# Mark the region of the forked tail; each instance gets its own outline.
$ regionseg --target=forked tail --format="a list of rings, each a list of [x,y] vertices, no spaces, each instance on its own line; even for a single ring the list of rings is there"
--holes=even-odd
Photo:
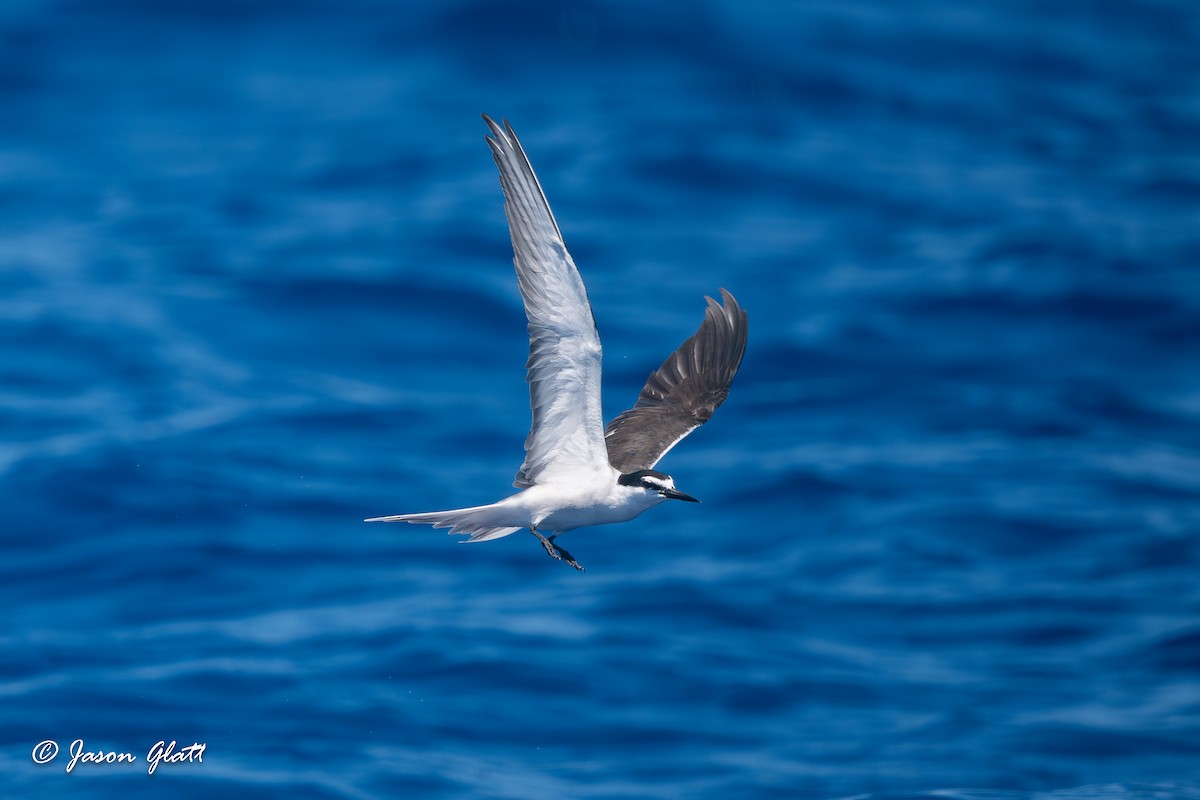
[[[488,505],[447,511],[397,515],[368,518],[364,522],[405,522],[413,524],[427,524],[437,528],[450,528],[449,534],[469,535],[469,542],[485,541],[499,538],[518,532],[522,528],[500,524],[503,512],[494,505]]]

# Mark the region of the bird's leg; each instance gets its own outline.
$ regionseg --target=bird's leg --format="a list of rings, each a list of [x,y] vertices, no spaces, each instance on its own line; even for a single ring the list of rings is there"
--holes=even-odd
[[[557,533],[547,538],[537,531],[536,528],[531,527],[530,532],[538,538],[548,555],[557,560],[564,560],[573,567],[578,570],[583,571],[584,568],[565,550],[552,542],[557,535]]]
[[[553,542],[558,534],[554,534],[549,537],[548,542],[557,552],[559,557],[577,570],[584,571],[584,568],[572,557],[570,553]]]
[[[533,526],[529,530],[534,536],[538,538],[546,552],[553,558],[560,561],[562,557],[556,551],[559,549],[548,539],[539,532]]]

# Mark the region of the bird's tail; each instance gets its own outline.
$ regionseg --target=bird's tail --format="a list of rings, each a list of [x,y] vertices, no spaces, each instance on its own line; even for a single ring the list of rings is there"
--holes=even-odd
[[[500,538],[521,530],[520,526],[503,525],[505,512],[496,504],[437,512],[396,515],[368,518],[365,522],[407,522],[413,524],[428,524],[436,528],[450,528],[449,534],[469,535],[469,542],[485,541]]]

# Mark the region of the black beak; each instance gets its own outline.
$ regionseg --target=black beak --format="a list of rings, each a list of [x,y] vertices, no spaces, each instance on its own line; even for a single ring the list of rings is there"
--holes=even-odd
[[[663,497],[691,502],[700,502],[698,499],[687,494],[676,490],[662,490],[661,494]]]

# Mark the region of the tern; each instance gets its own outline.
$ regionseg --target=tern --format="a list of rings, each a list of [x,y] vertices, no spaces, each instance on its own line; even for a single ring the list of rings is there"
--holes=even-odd
[[[554,540],[562,533],[580,528],[627,521],[668,500],[700,502],[677,488],[672,477],[652,468],[676,444],[709,419],[726,398],[747,346],[748,316],[729,292],[721,288],[723,304],[709,298],[701,327],[649,376],[634,406],[604,426],[601,405],[601,344],[585,287],[522,145],[506,119],[502,127],[486,114],[482,116],[492,135],[486,137],[499,172],[514,253],[514,264],[528,322],[529,354],[526,366],[533,420],[525,445],[525,459],[512,484],[522,490],[492,504],[444,511],[375,517],[364,521],[427,524],[469,536],[469,542],[489,541],[528,528],[549,555],[583,571],[583,567]]]

